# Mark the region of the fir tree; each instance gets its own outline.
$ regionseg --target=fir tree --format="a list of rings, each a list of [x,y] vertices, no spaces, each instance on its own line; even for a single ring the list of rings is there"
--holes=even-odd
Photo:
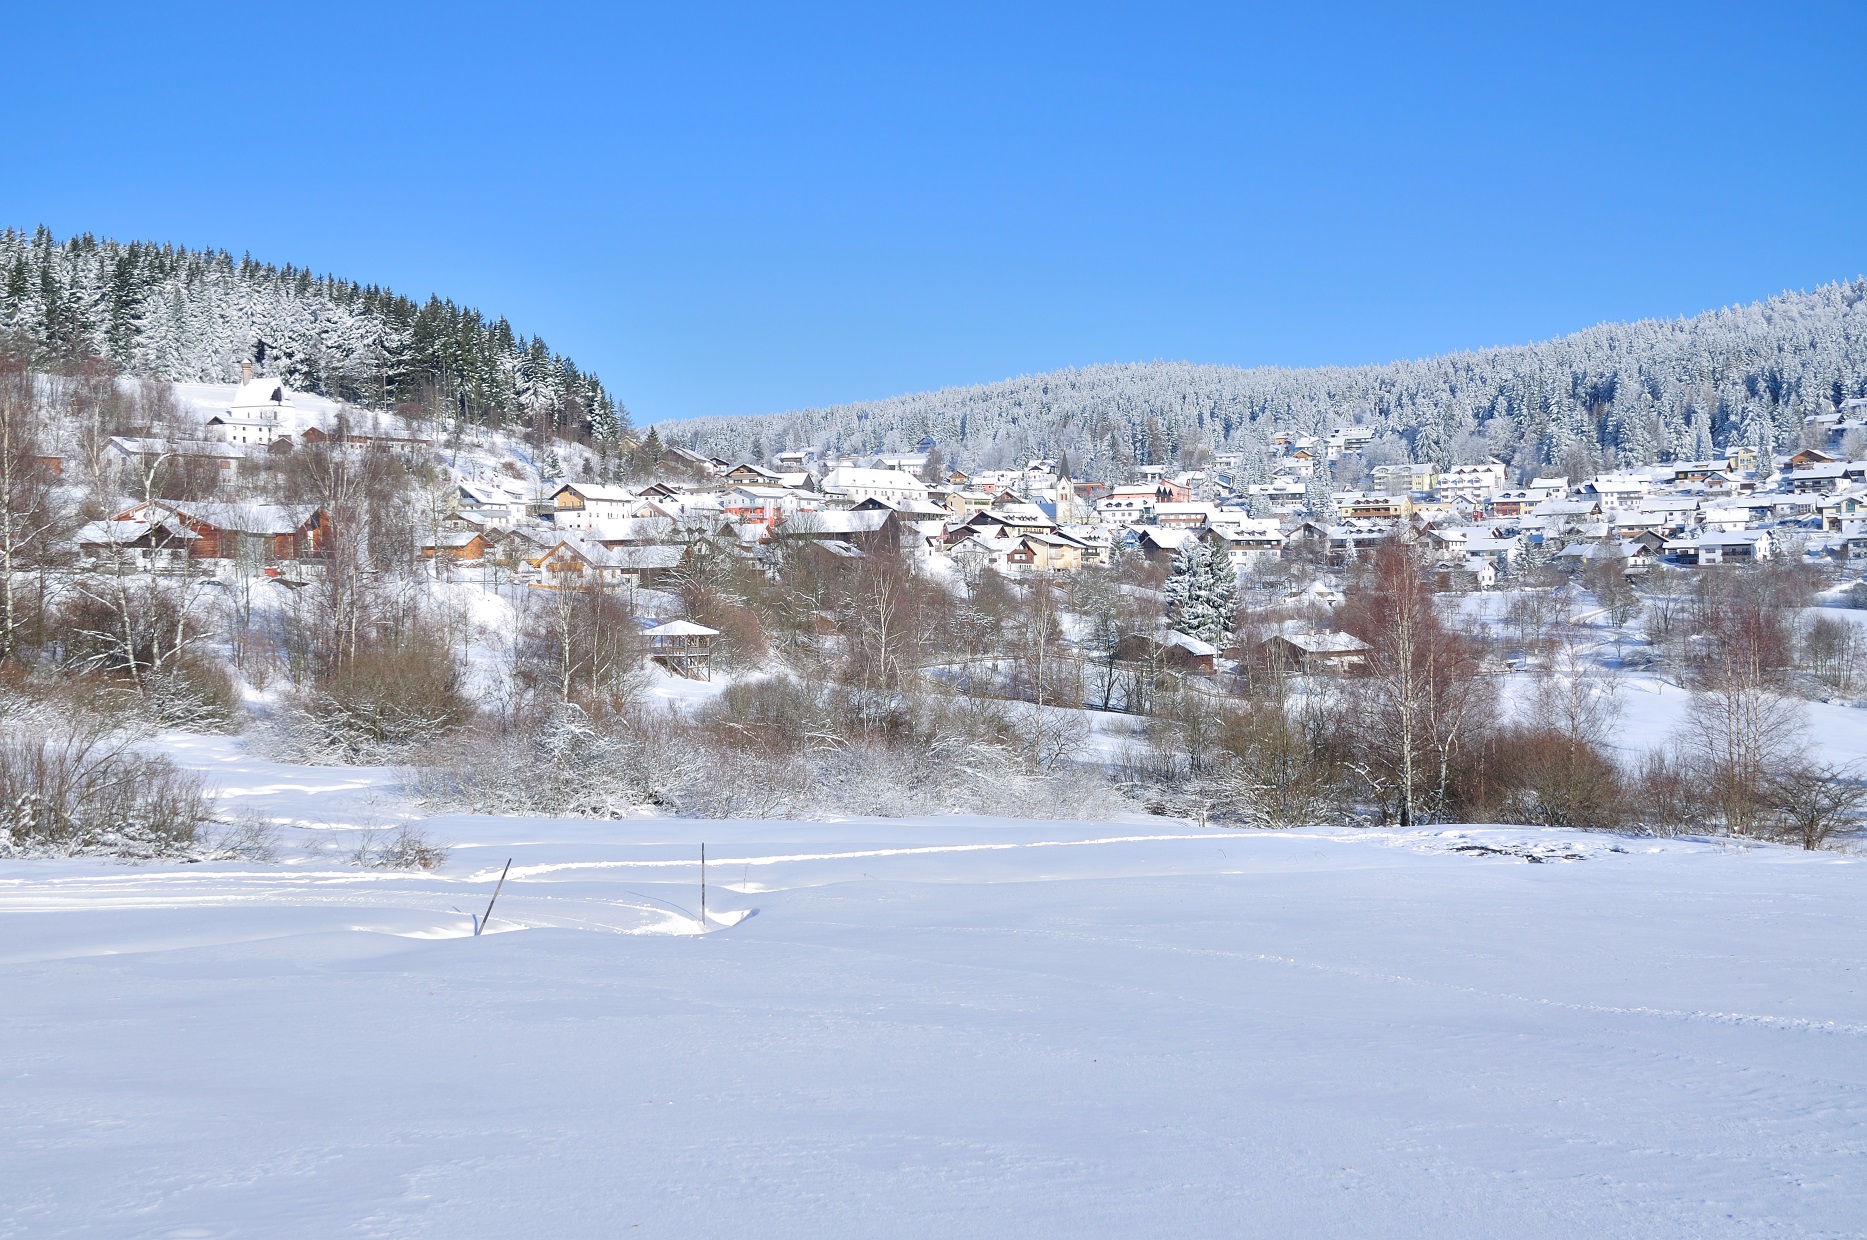
[[[1305,485],[1305,506],[1311,520],[1328,524],[1334,517],[1331,497],[1330,474],[1326,461],[1314,461]]]
[[[1236,577],[1226,553],[1196,537],[1189,537],[1175,554],[1172,575],[1166,585],[1170,622],[1176,630],[1221,647],[1230,631],[1236,614]]]

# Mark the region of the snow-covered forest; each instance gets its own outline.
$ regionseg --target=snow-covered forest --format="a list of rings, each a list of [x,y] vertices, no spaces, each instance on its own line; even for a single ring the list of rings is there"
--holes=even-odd
[[[521,425],[614,441],[628,431],[628,414],[597,379],[535,337],[523,337],[505,320],[433,296],[423,305],[385,288],[207,249],[79,236],[60,242],[41,226],[35,233],[0,229],[0,333],[37,345],[37,363],[50,369],[92,357],[105,359],[121,374],[167,381],[231,382],[245,361],[299,389],[370,408],[453,415],[490,427]]]
[[[1734,444],[1754,447],[1764,456],[1794,443],[1806,416],[1867,392],[1867,279],[1857,279],[1677,320],[1603,324],[1551,341],[1365,367],[1247,369],[1176,362],[1095,366],[775,416],[698,419],[659,426],[663,440],[730,458],[808,447],[834,454],[907,450],[931,435],[947,460],[985,469],[1068,452],[1081,478],[1118,477],[1130,465],[1187,462],[1202,450],[1242,450],[1249,468],[1274,429],[1321,434],[1337,423],[1360,422],[1378,428],[1387,454],[1442,466],[1498,457],[1524,470],[1583,452],[1601,467],[1703,458]]]

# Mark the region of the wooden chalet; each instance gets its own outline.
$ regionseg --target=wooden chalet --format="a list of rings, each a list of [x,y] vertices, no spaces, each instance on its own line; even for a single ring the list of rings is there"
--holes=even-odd
[[[1258,645],[1259,656],[1267,661],[1305,673],[1328,668],[1349,668],[1365,663],[1370,646],[1347,632],[1276,634]]]
[[[233,559],[246,552],[268,562],[321,558],[327,553],[332,523],[322,508],[312,505],[246,504],[156,500],[139,503],[110,519],[158,526],[168,519],[190,532],[189,555],[197,559]]]
[[[418,549],[421,558],[427,559],[442,558],[458,562],[474,562],[485,558],[490,546],[483,530],[465,530],[461,531],[446,531],[423,540]]]

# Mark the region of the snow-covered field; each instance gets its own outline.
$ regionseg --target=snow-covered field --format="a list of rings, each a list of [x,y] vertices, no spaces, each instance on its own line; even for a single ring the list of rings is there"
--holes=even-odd
[[[221,740],[177,743],[240,803],[288,821],[282,866],[0,862],[0,1236],[174,1237],[489,1236],[1861,1236],[1867,1216],[1867,857],[1519,829],[1204,831],[1161,819],[1080,824],[957,818],[813,823],[590,822],[444,817],[424,824],[454,852],[436,874],[360,871],[341,859],[359,826],[398,821],[389,772],[272,766]],[[507,857],[514,865],[487,936],[470,937]],[[707,843],[710,931],[699,934],[697,855]]]

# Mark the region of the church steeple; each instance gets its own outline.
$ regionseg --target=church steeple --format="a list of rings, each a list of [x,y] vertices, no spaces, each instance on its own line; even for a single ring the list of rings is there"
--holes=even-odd
[[[1056,487],[1055,519],[1059,525],[1078,523],[1081,519],[1077,504],[1077,500],[1066,452],[1060,452],[1057,467],[1058,475]]]

